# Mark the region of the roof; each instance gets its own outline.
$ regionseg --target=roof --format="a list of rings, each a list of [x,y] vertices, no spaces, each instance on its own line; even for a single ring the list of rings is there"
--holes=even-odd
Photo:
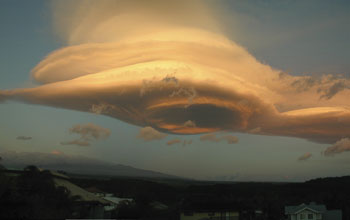
[[[115,204],[118,204],[122,201],[133,201],[133,199],[131,198],[122,198],[111,196],[107,196],[103,197],[104,199],[111,202]]]
[[[308,204],[309,205],[303,203],[303,204],[296,206],[286,206],[285,209],[285,214],[295,214],[305,209],[307,209],[311,211],[319,213],[323,213],[327,211],[325,205],[317,205],[316,203],[312,203]]]

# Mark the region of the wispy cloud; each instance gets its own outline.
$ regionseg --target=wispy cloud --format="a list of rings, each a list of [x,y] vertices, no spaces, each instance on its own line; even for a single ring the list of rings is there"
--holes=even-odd
[[[169,141],[168,140],[167,145],[171,145],[178,144],[182,142],[180,139],[174,139]]]
[[[58,150],[53,150],[51,153],[51,154],[56,155],[64,155],[64,153],[62,151]]]
[[[19,136],[15,139],[19,140],[28,141],[26,140],[30,140],[33,138],[29,136]]]
[[[205,141],[218,142],[225,141],[229,144],[234,144],[239,142],[237,141],[239,141],[237,137],[232,135],[227,135],[219,137],[215,136],[217,135],[213,133],[209,133],[209,134],[202,135],[200,138],[201,141]]]
[[[75,125],[68,131],[72,134],[76,134],[80,136],[79,138],[71,141],[65,141],[61,142],[61,145],[70,145],[85,146],[89,146],[92,141],[109,138],[110,134],[110,130],[91,123],[87,123],[89,124],[85,124],[79,125],[81,124]]]
[[[138,138],[140,138],[146,141],[160,140],[161,139],[165,138],[167,135],[160,132],[151,127],[148,126],[148,127],[141,128],[138,135]]]
[[[183,146],[189,145],[193,143],[193,140],[184,140],[183,142]]]
[[[70,145],[85,146],[90,146],[90,142],[84,140],[80,140],[78,139],[76,140],[75,140],[63,142],[59,143],[62,145]]]
[[[303,154],[303,155],[298,158],[298,161],[304,161],[310,159],[312,156],[312,154],[308,152],[308,153]]]

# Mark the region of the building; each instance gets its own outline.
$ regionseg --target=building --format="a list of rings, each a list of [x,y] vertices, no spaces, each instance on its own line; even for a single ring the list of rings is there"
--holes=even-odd
[[[61,174],[59,175],[55,172],[51,171],[53,178],[54,184],[58,187],[64,187],[69,191],[71,196],[78,198],[76,202],[77,212],[77,217],[82,218],[109,218],[113,209],[109,207],[115,207],[114,203],[111,202],[97,196],[70,182],[69,177],[65,177]]]
[[[289,220],[342,220],[342,214],[341,210],[327,210],[326,206],[324,205],[319,205],[313,202],[309,204],[308,205],[303,203],[303,204],[296,206],[287,206],[285,207],[285,211],[286,219]]]
[[[85,188],[85,190],[93,194],[98,197],[110,202],[110,204],[109,206],[105,206],[105,211],[111,211],[117,208],[118,204],[119,204],[124,201],[132,202],[135,201],[131,198],[120,198],[115,196],[111,193],[107,193],[95,187],[87,187],[89,188]]]

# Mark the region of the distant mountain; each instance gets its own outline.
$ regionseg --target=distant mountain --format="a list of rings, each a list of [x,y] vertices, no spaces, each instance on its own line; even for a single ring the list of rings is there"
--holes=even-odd
[[[77,174],[88,175],[111,176],[141,177],[154,178],[164,178],[177,179],[181,177],[165,174],[158,172],[147,170],[140,169],[129,166],[107,162],[99,160],[81,156],[72,155],[68,155],[61,153],[50,153],[28,152],[24,152],[6,151],[4,152],[0,152],[0,156],[2,159],[1,163],[7,168],[18,169],[22,169],[28,165],[34,165],[38,167],[43,169],[58,170],[62,170],[68,173]]]

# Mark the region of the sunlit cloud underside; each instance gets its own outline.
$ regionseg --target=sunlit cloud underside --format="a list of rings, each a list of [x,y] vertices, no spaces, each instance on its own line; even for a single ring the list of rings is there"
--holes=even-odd
[[[227,38],[215,28],[216,21],[201,21],[210,23],[210,28],[203,28],[195,18],[210,10],[199,1],[174,3],[173,12],[181,9],[182,4],[199,5],[200,13],[184,12],[186,16],[196,22],[189,24],[173,21],[173,14],[167,15],[162,11],[162,19],[155,19],[157,15],[152,14],[153,6],[136,7],[133,0],[121,6],[116,14],[111,12],[120,1],[103,1],[91,4],[77,1],[69,5],[71,23],[66,24],[67,15],[60,4],[54,5],[55,20],[66,39],[67,46],[51,53],[32,70],[32,78],[42,85],[37,87],[0,91],[0,101],[13,100],[106,115],[136,125],[144,127],[149,126],[163,132],[178,134],[198,134],[224,130],[234,132],[297,137],[317,142],[332,143],[350,136],[350,111],[348,102],[350,81],[340,76],[324,75],[319,77],[303,76],[293,76],[258,61],[245,49]],[[86,19],[77,19],[83,15]]]

